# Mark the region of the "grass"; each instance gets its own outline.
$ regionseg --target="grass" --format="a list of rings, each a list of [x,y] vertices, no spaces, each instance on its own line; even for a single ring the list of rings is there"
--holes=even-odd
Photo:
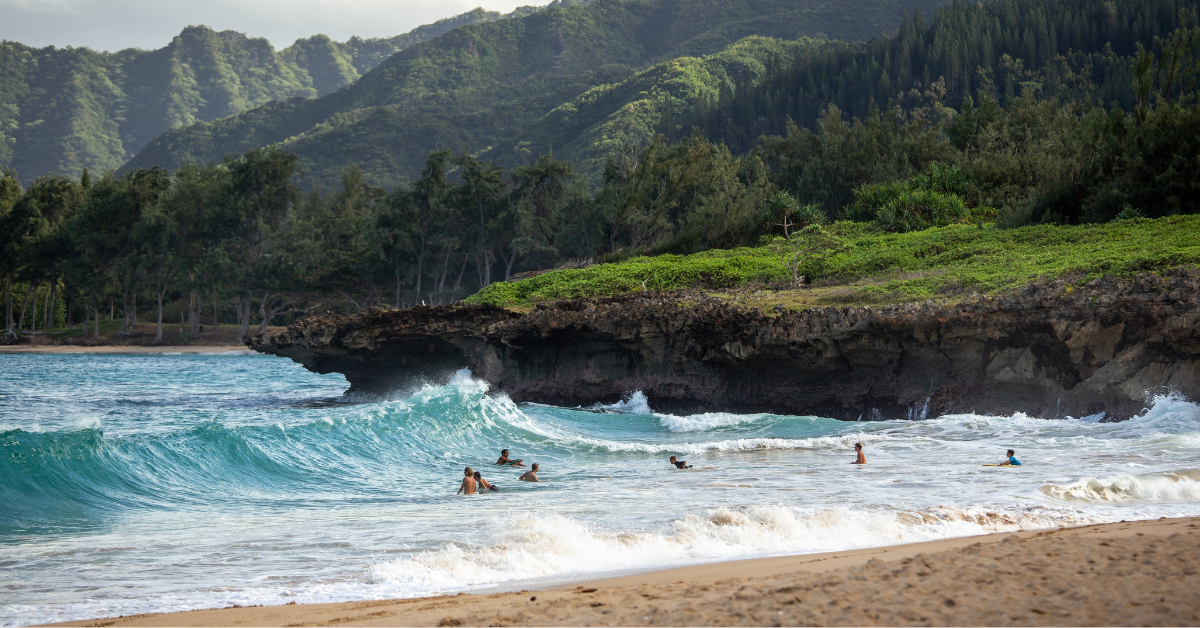
[[[785,305],[789,310],[817,305],[894,303],[956,298],[973,293],[999,294],[1036,281],[1066,278],[1081,282],[1106,274],[1121,276],[1200,264],[1200,214],[1077,226],[1040,225],[1008,230],[962,224],[901,234],[887,233],[868,223],[840,222],[829,227],[845,246],[836,255],[806,262],[799,269],[811,286],[803,290],[790,289],[791,275],[779,250],[782,238],[773,246],[709,251],[687,256],[669,255],[638,258],[580,269],[550,271],[518,282],[492,284],[466,301],[521,309],[540,301],[611,295],[638,291],[690,289],[716,291],[715,295],[762,306]]]

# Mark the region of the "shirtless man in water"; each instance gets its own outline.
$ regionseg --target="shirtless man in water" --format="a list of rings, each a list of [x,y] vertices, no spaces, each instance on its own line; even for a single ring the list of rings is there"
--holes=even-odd
[[[520,476],[519,480],[523,481],[532,482],[540,482],[536,475],[539,469],[539,463],[533,463],[531,469]]]
[[[490,483],[485,479],[484,479],[479,471],[475,471],[473,476],[477,483],[479,490],[495,491],[499,491],[498,487]]]
[[[866,464],[866,460],[863,451],[863,445],[860,443],[856,443],[854,448],[857,453],[857,457],[855,461],[850,464]]]
[[[504,448],[501,452],[500,457],[495,464],[498,465],[521,467],[525,466],[522,459],[513,460],[509,459],[509,450]]]
[[[471,495],[476,494],[477,490],[477,484],[474,477],[474,473],[471,467],[466,467],[464,470],[464,478],[456,495],[462,493],[462,494]]]

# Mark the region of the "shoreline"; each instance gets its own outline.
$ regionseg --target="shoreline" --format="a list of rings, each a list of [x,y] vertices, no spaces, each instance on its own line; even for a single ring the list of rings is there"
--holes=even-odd
[[[93,619],[52,624],[66,626],[108,626],[451,625],[815,625],[1015,625],[1195,625],[1200,622],[1200,597],[1193,595],[1200,583],[1200,516],[996,534],[847,551],[726,561],[505,592],[481,592],[407,599],[216,609]]]
[[[224,344],[220,345],[160,345],[156,346],[136,345],[7,345],[0,346],[0,354],[222,354],[232,352],[259,353],[243,345],[239,344]]]

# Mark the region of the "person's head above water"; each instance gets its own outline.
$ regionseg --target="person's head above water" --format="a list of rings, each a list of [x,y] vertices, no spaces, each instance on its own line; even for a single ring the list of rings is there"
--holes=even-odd
[[[506,457],[509,455],[509,451],[508,449],[505,449],[501,450],[501,455],[502,457]]]
[[[863,447],[862,443],[856,443],[853,448],[857,451],[862,451]]]
[[[671,455],[669,460],[673,463],[677,461],[677,457],[673,455]]]
[[[1007,451],[1007,455],[1010,457],[1015,456],[1015,450],[1011,449],[1010,449],[1008,450]]]
[[[480,479],[481,477],[481,473],[477,471],[473,472],[473,477],[476,479]]]
[[[471,467],[466,467],[464,470],[464,476],[469,477],[473,477],[474,472],[473,471]]]
[[[537,463],[533,463],[531,467],[532,472],[537,472],[539,468],[539,464]]]

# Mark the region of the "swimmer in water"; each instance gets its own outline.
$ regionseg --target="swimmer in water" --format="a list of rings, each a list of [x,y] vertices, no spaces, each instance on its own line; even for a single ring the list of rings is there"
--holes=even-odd
[[[479,488],[483,490],[493,491],[497,491],[499,490],[497,486],[488,482],[486,479],[482,478],[480,471],[474,471],[473,477],[477,483]]]
[[[536,475],[539,469],[539,463],[533,463],[531,469],[520,476],[518,480],[529,482],[540,482]]]
[[[521,467],[525,466],[522,459],[513,460],[509,459],[509,450],[504,448],[501,452],[500,459],[494,464],[499,465]]]
[[[1021,466],[1021,462],[1015,458],[1015,450],[1009,449],[1007,452],[1007,460],[999,466]]]
[[[691,468],[692,465],[688,465],[686,461],[679,461],[676,456],[672,455],[669,460],[676,468],[680,469],[684,469]]]
[[[476,494],[477,490],[477,484],[474,477],[474,473],[471,467],[466,467],[464,470],[464,477],[456,495],[461,493],[468,495]]]
[[[853,446],[857,453],[857,457],[855,461],[850,464],[866,464],[865,455],[863,451],[863,446],[861,443],[857,443]]]

